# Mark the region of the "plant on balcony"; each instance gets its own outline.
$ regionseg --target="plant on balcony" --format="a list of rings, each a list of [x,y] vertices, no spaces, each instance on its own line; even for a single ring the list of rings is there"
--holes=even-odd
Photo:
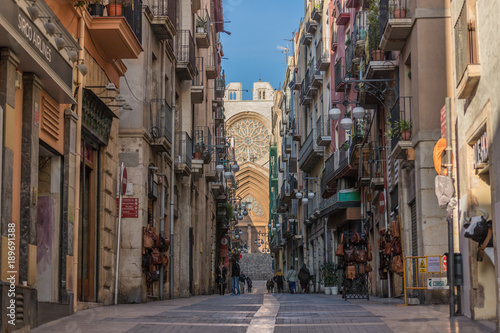
[[[322,267],[322,282],[324,283],[325,287],[329,287],[336,286],[338,282],[338,268],[337,264],[330,262],[326,262]]]
[[[369,6],[367,18],[369,25],[369,44],[368,42],[371,58],[375,61],[383,60],[383,51],[379,49],[380,40],[379,29],[380,21],[379,23],[380,17],[380,10],[378,1],[374,0],[369,0]]]
[[[347,140],[339,147],[342,149],[346,151],[349,149],[349,141]]]
[[[197,33],[205,33],[206,31],[207,25],[207,21],[206,19],[201,17],[197,14],[196,25]]]
[[[195,145],[195,150],[193,154],[194,159],[200,160],[202,159],[203,143],[203,138],[199,138],[196,142]]]
[[[410,139],[411,135],[412,124],[411,120],[399,120],[394,123],[397,132],[401,140],[407,141]]]
[[[91,16],[99,17],[103,16],[104,11],[104,7],[105,7],[102,3],[102,1],[94,1],[88,5],[88,8],[87,8]]]
[[[401,5],[401,1],[397,1],[394,6],[396,6],[395,7],[391,9],[391,16],[395,18],[395,19],[399,19],[406,18],[407,9],[402,7]]]

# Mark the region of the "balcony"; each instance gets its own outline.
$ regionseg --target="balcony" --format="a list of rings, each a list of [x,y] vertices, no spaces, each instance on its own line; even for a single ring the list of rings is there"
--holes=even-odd
[[[372,177],[370,180],[370,187],[372,191],[379,190],[384,190],[384,167],[382,151],[378,149],[373,149],[372,151],[373,163],[371,163],[370,173]]]
[[[392,78],[394,74],[396,63],[396,61],[393,56],[392,52],[384,52],[378,49],[378,45],[370,44],[369,46],[370,56],[369,63],[366,72],[366,78],[369,79]],[[370,35],[369,39],[376,38],[371,36],[373,34],[373,30],[368,29]]]
[[[210,16],[206,10],[200,10],[196,15],[196,27],[195,38],[197,47],[201,49],[207,49],[210,45],[210,29],[211,25],[210,20]]]
[[[204,57],[196,57],[195,63],[196,65],[195,75],[192,81],[191,92],[191,102],[194,104],[201,104],[204,100],[204,74],[203,63]]]
[[[293,140],[296,141],[300,141],[302,136],[301,119],[300,117],[296,115],[294,119],[292,120]]]
[[[313,71],[315,71],[315,68],[311,70],[312,65],[307,70],[305,75],[305,79],[304,83],[306,88],[305,94],[306,92],[306,96],[313,98],[318,92],[318,88],[317,87],[312,85],[312,81],[313,77],[314,76]]]
[[[336,3],[333,5],[337,8],[336,15],[337,13],[336,20],[336,24],[339,25],[343,25],[343,26],[347,25],[350,19],[350,13],[351,9],[346,6],[341,0],[336,0]]]
[[[90,17],[86,20],[89,32],[93,42],[107,60],[116,59],[137,59],[139,55],[143,50],[141,45],[142,31],[142,0],[133,0],[132,6],[123,6],[120,1],[111,0],[109,6],[114,8],[109,10],[108,16],[98,16]]]
[[[391,140],[391,157],[394,159],[405,159],[408,151],[413,149],[412,140],[412,97],[399,97],[396,101],[391,110],[391,131],[392,135]]]
[[[337,193],[327,199],[322,201],[319,206],[320,212],[320,217],[327,216],[334,212],[341,210],[347,210],[350,208],[357,208],[361,206],[360,192],[356,189],[347,189],[345,190],[341,190]],[[351,219],[357,219],[351,216],[350,220]],[[360,218],[356,216],[358,219]],[[352,214],[357,215],[359,214]]]
[[[174,159],[176,173],[185,176],[189,176],[191,173],[192,161],[192,157],[193,153],[192,150],[193,146],[191,138],[187,132],[176,132],[175,161]]]
[[[309,173],[323,157],[323,148],[317,145],[316,141],[314,140],[316,136],[316,130],[314,129],[310,131],[299,152],[299,168],[305,172]]]
[[[309,20],[306,24],[306,33],[314,34],[316,31],[318,27],[318,23],[317,22],[313,20]]]
[[[382,0],[380,5],[381,17],[387,17],[386,22],[381,22],[383,27],[385,26],[381,39],[380,47],[384,51],[400,51],[402,50],[411,31],[412,27],[412,21],[410,9],[410,0],[405,0],[391,1],[390,5],[388,0]],[[388,11],[384,9],[388,7]],[[387,11],[384,14],[383,11]]]
[[[153,31],[159,40],[172,39],[176,34],[176,28],[177,24],[176,20],[177,14],[177,1],[173,0],[152,0],[151,7],[152,18],[150,20],[151,26]]]
[[[293,85],[292,89],[295,90],[300,90],[301,86],[301,80],[299,74],[295,71],[294,70],[293,79]],[[299,69],[294,69],[297,70]]]
[[[358,171],[351,168],[349,164],[349,154],[347,150],[341,149],[337,149],[325,162],[325,167],[322,178],[321,187],[322,197],[329,197],[333,193],[337,192],[337,182],[339,178],[346,177],[356,177]]]
[[[320,71],[325,71],[329,69],[331,59],[330,44],[330,38],[328,37],[323,37],[321,43],[321,47],[320,45],[321,54],[317,56],[319,57],[316,64],[316,68]]]
[[[332,28],[331,35],[331,49],[334,53],[337,49],[338,43],[338,38],[337,31],[333,29]]]
[[[323,1],[319,1],[319,4],[316,4],[313,9],[311,13],[311,19],[316,21],[316,22],[320,23],[322,16],[323,12]]]
[[[177,60],[176,73],[179,79],[184,81],[193,79],[196,73],[195,69],[196,70],[194,42],[190,30],[180,30],[178,36],[177,43],[176,58]]]
[[[223,123],[225,119],[224,108],[222,107],[218,107],[215,112],[215,128],[216,128],[221,124]]]
[[[478,44],[476,31],[476,22],[472,21],[473,20],[467,21],[466,4],[464,4],[461,11],[454,28],[455,34],[455,44],[456,48],[455,55],[456,91],[456,94],[459,99],[465,99],[470,97],[474,92],[478,86],[481,75],[481,66],[478,60]]]
[[[150,102],[150,133],[152,141],[151,141],[150,145],[153,150],[158,153],[166,152],[170,151],[172,142],[172,109],[164,99],[157,99]]]
[[[110,136],[113,119],[118,117],[114,113],[92,90],[84,88],[83,90],[82,109],[82,130],[86,135],[92,139],[93,143],[99,146],[107,146]]]
[[[343,77],[345,73],[345,58],[341,57],[337,61],[334,68],[335,82],[335,87],[334,87],[336,92],[344,92],[344,87],[345,85],[343,81]]]
[[[328,146],[331,142],[331,133],[330,122],[328,117],[324,115],[320,115],[317,120],[316,123],[316,143],[320,146]]]
[[[218,61],[218,53],[209,52],[207,59],[207,62],[205,68],[205,72],[207,80],[212,80],[217,78],[218,70],[217,71]]]
[[[316,88],[321,88],[321,87],[323,83],[323,77],[318,67],[316,66],[318,64],[312,61],[309,70],[310,79],[309,77],[310,85],[310,86]]]
[[[215,96],[216,98],[220,98],[221,102],[224,96],[225,92],[225,78],[224,76],[220,78],[217,78],[215,81]]]
[[[219,176],[216,170],[216,160],[214,159],[212,159],[205,171],[205,181],[208,183],[216,182],[219,180]]]
[[[310,105],[312,102],[312,98],[306,94],[306,90],[305,79],[303,79],[301,85],[300,104],[303,105]]]
[[[301,45],[304,45],[309,46],[311,43],[313,38],[312,34],[304,32],[303,33],[300,42]]]
[[[287,154],[291,154],[292,148],[292,137],[288,135],[285,135],[283,139],[283,143],[285,152]]]

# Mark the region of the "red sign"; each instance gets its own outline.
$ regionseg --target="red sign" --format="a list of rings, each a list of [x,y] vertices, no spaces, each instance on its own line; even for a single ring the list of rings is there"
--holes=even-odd
[[[446,105],[441,109],[440,114],[441,134],[442,139],[443,138],[446,138]]]
[[[139,206],[139,199],[137,198],[122,198],[122,218],[138,218]],[[117,213],[119,210],[119,198],[117,198]]]
[[[385,197],[383,192],[381,192],[379,196],[379,210],[380,214],[383,214],[385,211],[385,205],[386,207],[385,201]]]
[[[127,172],[126,167],[123,167],[122,176],[122,184],[121,188],[122,192],[122,195],[125,195],[127,187]]]

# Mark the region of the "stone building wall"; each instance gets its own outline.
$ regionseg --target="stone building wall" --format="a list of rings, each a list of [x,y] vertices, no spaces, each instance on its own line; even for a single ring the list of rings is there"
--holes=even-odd
[[[262,280],[266,280],[272,277],[274,273],[273,272],[272,258],[270,254],[250,253],[244,253],[240,262],[240,267],[246,276],[251,278],[252,281]]]

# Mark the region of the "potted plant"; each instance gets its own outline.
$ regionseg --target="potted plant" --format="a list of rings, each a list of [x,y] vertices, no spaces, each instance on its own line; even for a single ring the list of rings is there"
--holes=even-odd
[[[204,18],[203,18],[197,14],[196,25],[196,32],[199,33],[205,33],[206,31],[207,24],[207,20]]]
[[[195,150],[193,154],[193,158],[197,160],[201,160],[202,159],[203,143],[203,138],[200,138],[196,141],[195,146]]]
[[[109,4],[107,6],[108,16],[122,16],[123,14],[123,7],[127,7],[132,5],[132,0],[109,0]]]
[[[401,140],[406,141],[410,140],[411,136],[412,123],[411,120],[403,120],[396,121],[395,124],[394,123],[396,130],[399,135]]]
[[[369,25],[369,42],[371,57],[374,61],[379,61],[383,60],[383,51],[379,49],[380,38],[379,31],[380,8],[379,7],[378,1],[374,0],[369,0],[369,6],[368,13],[367,17]]]
[[[94,1],[88,5],[88,10],[91,16],[98,17],[104,16],[103,15],[105,6],[103,5],[101,0],[97,0],[99,1]]]
[[[331,262],[327,262],[322,266],[322,270],[323,280],[325,287],[325,294],[337,294],[338,292],[338,287],[337,285],[338,281],[337,266],[336,264]],[[334,290],[331,289],[333,288]]]
[[[399,19],[406,18],[406,8],[402,8],[401,5],[400,1],[398,1],[397,4],[394,5],[396,6],[393,10],[393,16],[395,19]]]

